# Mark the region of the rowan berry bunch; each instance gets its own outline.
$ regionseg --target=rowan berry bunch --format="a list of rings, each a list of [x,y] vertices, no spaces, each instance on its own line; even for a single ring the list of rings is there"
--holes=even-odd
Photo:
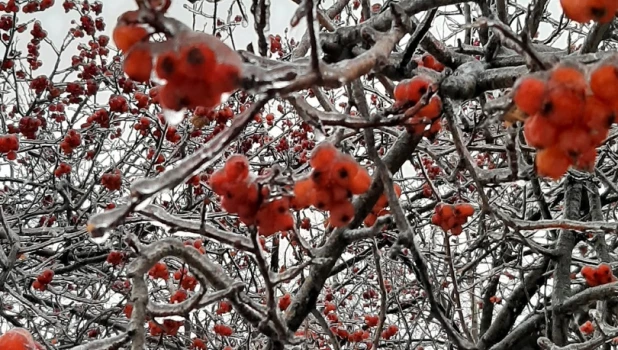
[[[148,324],[149,326],[149,332],[151,336],[159,336],[165,334],[171,336],[176,336],[180,327],[184,325],[184,321],[178,321],[170,319],[165,319],[162,325],[160,325],[156,322],[151,320]]]
[[[382,333],[381,335],[383,339],[389,339],[397,334],[399,330],[398,326],[394,325],[389,325]]]
[[[426,137],[430,138],[441,130],[441,123],[439,118],[442,111],[442,103],[441,98],[437,95],[433,95],[429,100],[426,105],[415,111],[414,106],[420,102],[423,97],[433,86],[434,82],[427,77],[418,75],[411,79],[401,81],[394,89],[395,107],[399,107],[406,108],[406,116],[409,117],[406,121],[406,125],[411,133],[422,134]],[[435,65],[429,59],[430,64]],[[430,125],[429,129],[426,128]]]
[[[228,337],[232,335],[233,333],[233,329],[227,325],[223,324],[218,324],[213,327],[213,331],[217,334],[223,337]]]
[[[110,173],[103,174],[101,177],[101,184],[110,191],[120,190],[122,186],[122,180],[121,173],[119,169],[115,169],[114,172]]]
[[[371,214],[370,212],[364,220],[365,226],[369,227],[373,226],[379,217],[388,215],[390,212],[386,209],[385,209],[388,205],[388,199],[386,194],[382,194],[372,209]],[[397,196],[400,197],[402,193],[402,190],[399,184],[394,184],[393,188]]]
[[[143,10],[128,11],[119,17],[113,32],[113,39],[117,47],[124,52],[123,68],[128,77],[139,82],[147,82],[154,76],[164,82],[156,98],[164,109],[176,111],[201,107],[211,108],[221,103],[222,95],[230,93],[237,89],[240,84],[242,61],[237,53],[215,37],[207,34],[193,31],[174,22],[169,24],[174,24],[175,33],[166,33],[166,42],[150,42],[149,38],[155,32],[154,28],[143,22]],[[168,7],[162,7],[160,14],[164,13]],[[169,19],[161,16],[164,21]]]
[[[64,154],[68,155],[72,154],[73,150],[81,145],[81,136],[76,130],[70,129],[67,134],[63,140],[60,144],[60,148]]]
[[[11,160],[15,159],[17,155],[16,153],[19,149],[19,140],[17,135],[4,135],[0,137],[0,154],[6,154],[7,159]]]
[[[115,267],[116,266],[120,265],[125,259],[125,254],[121,252],[117,251],[111,251],[108,255],[106,261],[108,263]]]
[[[174,280],[179,281],[181,288],[192,291],[193,290],[194,290],[197,284],[197,279],[193,276],[188,274],[190,273],[185,268],[181,268],[173,273]]]
[[[49,269],[47,269],[37,276],[37,279],[33,282],[32,287],[37,290],[41,291],[45,291],[47,289],[47,285],[50,284],[54,276],[54,272]]]
[[[593,287],[613,282],[617,280],[612,271],[610,266],[606,264],[600,264],[597,268],[589,266],[584,266],[581,271],[582,276],[584,277],[586,281],[589,286]]]
[[[587,23],[591,21],[595,21],[601,23],[607,23],[612,21],[615,16],[618,9],[618,1],[614,0],[560,0],[565,16],[572,20],[581,23]]]
[[[353,157],[342,153],[331,143],[325,142],[316,146],[311,155],[309,163],[313,170],[309,178],[297,182],[294,187],[294,197],[292,201],[292,207],[296,209],[302,209],[313,205],[316,209],[329,211],[329,225],[333,227],[342,227],[346,225],[354,218],[355,210],[351,200],[352,196],[364,193],[368,190],[371,184],[371,178],[366,169],[359,165]]]
[[[240,221],[247,225],[257,225],[259,235],[269,236],[277,232],[292,230],[294,226],[294,220],[290,212],[290,199],[286,197],[277,198],[269,201],[270,193],[268,188],[259,184],[250,172],[248,160],[244,155],[234,155],[229,157],[223,168],[212,174],[209,182],[213,191],[222,197],[221,206],[230,213],[238,214]]]
[[[613,101],[614,94],[618,89],[617,65],[609,62],[604,62],[592,70],[588,80],[580,67],[570,63],[561,63],[549,71],[523,77],[516,83],[513,94],[513,101],[519,109],[530,116],[524,123],[524,134],[529,145],[538,149],[535,161],[536,170],[539,175],[557,180],[564,175],[571,166],[581,170],[592,171],[596,158],[596,148],[604,142],[614,121],[614,113],[617,106]]]
[[[207,349],[207,346],[205,341],[204,340],[199,338],[194,338],[196,339],[193,339],[190,349],[205,350]]]
[[[155,279],[159,279],[168,280],[169,276],[169,272],[166,264],[162,262],[157,262],[149,271],[148,273],[151,278]]]
[[[436,205],[432,219],[431,217],[432,224],[439,226],[446,232],[450,231],[452,235],[456,236],[462,233],[462,225],[466,223],[468,218],[474,214],[474,207],[467,203],[460,203],[452,205],[450,204],[441,203],[441,204]]]
[[[64,163],[60,163],[54,172],[55,176],[59,178],[66,174],[68,174],[70,173],[72,169],[71,165],[68,164],[63,162]]]
[[[170,304],[173,304],[180,303],[184,301],[188,298],[188,295],[186,291],[182,289],[178,289],[175,293],[171,295],[170,300]]]

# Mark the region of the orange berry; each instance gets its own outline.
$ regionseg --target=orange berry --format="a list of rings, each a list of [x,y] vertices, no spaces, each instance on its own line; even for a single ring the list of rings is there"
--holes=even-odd
[[[442,103],[441,99],[437,94],[431,97],[429,102],[426,106],[419,110],[417,115],[431,119],[437,118],[441,115],[442,107]]]
[[[142,41],[146,39],[149,35],[148,31],[143,27],[138,26],[134,25],[117,25],[114,29],[112,34],[112,38],[117,48],[125,53],[127,51],[137,43]]]
[[[534,148],[541,149],[555,145],[558,139],[558,129],[553,124],[549,122],[549,119],[541,115],[537,114],[525,120],[524,125],[524,135],[528,144]]]
[[[224,166],[224,171],[227,176],[229,181],[237,182],[238,181],[243,181],[247,179],[249,175],[249,163],[247,157],[243,155],[237,154],[229,157],[226,162]]]
[[[535,164],[538,175],[556,180],[564,175],[572,163],[571,158],[558,147],[554,146],[538,151],[536,157]]]
[[[226,173],[222,170],[219,170],[215,172],[210,176],[209,183],[211,187],[214,192],[222,196],[225,192],[225,185],[227,182],[227,177]]]
[[[187,45],[183,46],[180,50],[180,58],[178,61],[178,71],[185,76],[193,76],[199,78],[205,78],[214,72],[216,64],[217,66],[215,53],[205,44],[199,43],[201,44]]]
[[[395,86],[393,94],[396,101],[399,102],[405,102],[407,99],[409,86],[406,81],[401,82]]]
[[[381,209],[387,206],[388,204],[388,197],[384,194],[382,194],[376,203],[375,207],[378,207],[376,208]]]
[[[421,76],[416,76],[406,83],[408,84],[406,100],[416,104],[421,98],[429,89],[431,82],[428,78]]]
[[[370,188],[372,179],[366,169],[360,167],[352,180],[348,189],[352,192],[352,194],[358,195],[364,193]]]
[[[586,321],[583,325],[579,326],[581,327],[579,328],[582,333],[586,335],[590,335],[590,334],[594,333],[594,326],[591,321]]]
[[[393,186],[393,188],[395,192],[397,197],[400,197],[402,193],[402,189],[400,185],[396,183]]]
[[[568,18],[574,21],[581,23],[586,23],[590,21],[592,17],[587,8],[586,1],[576,0],[560,0],[561,5],[564,13]]]
[[[0,349],[21,350],[25,350],[36,349],[35,344],[31,334],[26,330],[22,328],[15,328],[8,331],[0,337]]]
[[[611,21],[615,17],[616,11],[618,8],[618,3],[613,0],[587,0],[587,11],[591,14],[592,19],[600,23],[607,23]]]
[[[609,129],[613,123],[615,118],[615,113],[609,106],[595,95],[596,96],[587,96],[585,108],[583,116],[583,122],[590,130],[591,134],[595,140],[598,140],[597,134],[605,134],[605,131]]]
[[[597,152],[596,148],[591,148],[580,154],[575,163],[575,167],[580,170],[584,171],[593,172],[596,160]]]
[[[318,170],[316,169],[312,171],[310,177],[317,189],[318,188],[326,188],[331,186],[332,185],[331,180],[333,173],[332,175],[331,169],[326,169],[322,170]]]
[[[454,208],[454,212],[456,216],[461,216],[468,217],[473,215],[475,211],[474,207],[471,205],[467,203],[459,203],[461,204],[456,204]]]
[[[179,74],[180,59],[175,52],[164,52],[159,54],[157,58],[155,67],[157,76],[161,79],[168,80],[172,80],[176,77],[176,80],[183,78]]]
[[[292,201],[292,206],[297,209],[308,208],[315,200],[315,191],[314,182],[310,179],[307,179],[296,182],[294,186],[294,194],[295,196]]]
[[[456,236],[460,235],[463,231],[463,229],[461,225],[454,225],[450,230],[451,234],[455,236]]]
[[[330,212],[330,225],[333,227],[342,227],[347,225],[354,217],[355,211],[354,207],[350,201],[346,201],[334,203]]]
[[[441,63],[435,59],[435,57],[429,54],[424,54],[421,59],[421,64],[426,67],[430,69],[432,69],[439,72],[443,71],[445,68],[444,64]]]
[[[438,213],[444,220],[448,220],[450,218],[454,216],[454,207],[451,205],[446,204],[442,204],[438,209]]]
[[[543,108],[542,114],[548,118],[551,123],[559,127],[564,127],[572,125],[580,118],[584,111],[585,107],[585,91],[578,88],[572,88],[565,86],[557,86],[548,91]]]
[[[565,130],[561,133],[559,137],[558,148],[565,153],[574,158],[578,157],[581,154],[593,147],[592,141],[589,133],[585,129],[577,126]]]
[[[371,213],[367,215],[363,222],[365,226],[369,227],[373,226],[376,222],[377,221],[377,217],[375,214]]]
[[[613,277],[613,273],[609,265],[605,264],[601,264],[596,270],[594,274],[594,275],[596,279],[599,284],[604,284],[609,283],[611,282]]]
[[[346,155],[342,155],[335,160],[332,166],[331,173],[331,178],[333,182],[337,185],[347,189],[351,187],[351,183],[353,178],[358,174],[359,168],[358,164],[352,156]]]
[[[536,77],[531,76],[527,76],[520,79],[515,86],[513,94],[513,101],[518,108],[528,115],[533,115],[539,112],[543,105],[543,97],[546,92],[546,83],[542,80]]]
[[[327,189],[316,189],[315,194],[314,200],[313,204],[317,209],[324,210],[330,207],[333,202],[331,192]]]
[[[603,63],[595,68],[590,75],[590,88],[595,96],[606,102],[613,102],[616,96],[618,96],[618,68],[616,65],[609,63]]]
[[[587,87],[587,83],[584,74],[579,67],[574,64],[570,63],[562,63],[553,68],[550,74],[549,80],[550,78],[549,84],[550,88],[556,86],[567,86],[570,88],[584,91]]]
[[[338,151],[333,144],[327,142],[323,142],[316,146],[312,152],[310,160],[310,164],[314,169],[319,170],[323,170],[327,169],[331,167],[333,162],[336,158],[338,154]]]
[[[442,220],[441,216],[439,214],[435,213],[436,214],[432,215],[431,220],[432,224],[439,226],[441,224]]]
[[[152,73],[153,65],[153,57],[151,52],[146,45],[136,44],[125,56],[123,64],[123,69],[126,75],[131,79],[138,82],[145,82],[149,81]]]

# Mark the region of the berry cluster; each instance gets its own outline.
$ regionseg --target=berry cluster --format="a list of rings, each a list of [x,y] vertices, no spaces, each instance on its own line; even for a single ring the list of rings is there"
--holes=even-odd
[[[530,116],[524,123],[524,134],[529,145],[538,149],[535,162],[537,174],[557,180],[566,173],[570,166],[589,171],[593,170],[596,157],[596,148],[603,143],[614,120],[614,91],[618,90],[617,66],[608,62],[604,62],[592,71],[588,82],[582,70],[574,64],[564,63],[558,65],[549,71],[523,77],[516,83],[513,95],[513,101],[519,109]]]
[[[431,219],[432,224],[439,226],[446,232],[450,230],[452,235],[458,235],[462,233],[462,225],[466,223],[468,218],[474,214],[474,207],[467,203],[461,203],[453,205],[442,203],[437,205],[436,205],[434,214]]]
[[[205,254],[205,249],[203,245],[203,241],[200,239],[198,239],[194,241],[190,240],[184,242],[184,245],[187,246],[191,246],[198,250],[201,254]]]
[[[232,328],[226,325],[222,324],[218,324],[213,327],[213,331],[217,334],[223,337],[228,337],[232,335],[234,333],[233,332]]]
[[[4,135],[0,137],[0,154],[7,154],[7,159],[12,160],[16,159],[17,155],[16,151],[20,150],[19,149],[19,140],[17,135]]]
[[[68,174],[70,173],[72,169],[71,165],[68,164],[63,162],[64,163],[60,163],[54,172],[55,176],[59,178],[66,174]]]
[[[40,127],[44,126],[42,118],[32,117],[22,117],[19,122],[19,131],[28,139],[36,139],[38,132]]]
[[[365,324],[370,328],[378,326],[379,318],[380,317],[371,315],[366,315],[364,316]]]
[[[32,287],[37,290],[41,291],[45,291],[47,287],[48,284],[50,284],[54,276],[54,272],[49,269],[45,269],[42,273],[38,275],[36,280],[33,282]]]
[[[398,333],[399,328],[395,325],[390,325],[381,333],[382,338],[387,340],[394,336]]]
[[[182,268],[176,271],[175,271],[173,275],[174,279],[180,282],[180,286],[184,289],[192,291],[193,290],[194,290],[197,284],[197,279],[193,276],[189,275],[187,270],[184,268]]]
[[[70,129],[61,143],[60,141],[60,148],[64,154],[68,155],[72,154],[73,150],[81,145],[81,136],[76,130]]]
[[[158,78],[166,81],[158,93],[158,100],[164,109],[176,111],[200,106],[211,108],[219,104],[223,95],[231,92],[239,87],[242,61],[238,54],[215,37],[204,33],[182,31],[162,44],[148,42],[150,31],[139,23],[139,11],[129,11],[120,16],[113,33],[113,39],[117,47],[125,53],[123,68],[126,74],[135,81],[144,82],[149,81],[154,71]]]
[[[101,185],[103,186],[110,191],[120,190],[122,185],[122,181],[120,169],[116,169],[113,173],[107,173],[102,175],[101,178]]]
[[[232,311],[232,304],[228,302],[223,300],[219,302],[216,312],[217,315],[220,315],[228,313]]]
[[[441,98],[437,95],[432,96],[427,104],[415,113],[406,121],[406,125],[410,131],[416,134],[422,134],[426,137],[431,137],[441,130],[440,116],[442,111],[442,103]],[[414,78],[402,81],[394,88],[395,107],[412,107],[418,103],[421,99],[429,90],[433,83],[429,78],[422,76],[415,76]],[[431,125],[429,129],[425,130],[429,124]],[[410,108],[408,111],[412,111]]]
[[[616,281],[616,277],[614,276],[610,266],[606,264],[601,264],[596,268],[589,266],[584,266],[581,271],[582,276],[584,277],[586,281],[589,286],[593,287],[609,283]]]
[[[295,184],[294,191],[295,196],[292,201],[292,207],[296,209],[308,208],[311,204],[318,209],[329,211],[329,224],[333,227],[342,227],[346,225],[354,218],[355,210],[350,200],[353,195],[358,195],[367,191],[371,184],[371,178],[366,169],[359,165],[353,157],[341,153],[330,143],[321,143],[313,150],[310,160],[310,164],[313,170],[309,179],[299,181]]]
[[[202,350],[206,350],[207,348],[206,344],[204,340],[199,338],[194,338],[191,345],[190,349]]]
[[[170,298],[170,304],[180,303],[184,301],[188,298],[188,295],[186,291],[182,289],[178,289]]]
[[[348,336],[348,341],[351,342],[361,342],[368,339],[370,336],[369,332],[358,329]]]
[[[388,199],[386,194],[382,194],[377,201],[371,211],[364,220],[364,225],[368,227],[373,226],[379,217],[384,216],[389,214],[389,211],[385,209],[388,205]],[[393,188],[397,196],[400,197],[402,193],[402,190],[399,184],[394,184]]]
[[[607,23],[612,21],[618,9],[618,1],[614,0],[560,0],[565,16],[572,20],[581,23],[587,23],[591,21],[595,21],[601,23]]]
[[[121,264],[125,258],[125,257],[124,253],[117,251],[111,251],[108,255],[106,261],[108,263],[115,267]]]
[[[237,214],[242,222],[247,225],[257,224],[259,235],[268,236],[280,231],[287,231],[293,229],[294,220],[289,210],[290,206],[290,198],[284,197],[267,202],[263,202],[269,195],[268,189],[264,187],[260,189],[249,169],[248,159],[242,155],[234,155],[228,158],[224,167],[211,175],[209,182],[213,191],[222,197],[221,205],[227,212]]]
[[[168,269],[166,264],[162,262],[157,262],[149,271],[148,273],[151,278],[156,279],[160,278],[164,280],[166,280],[169,278],[169,274]]]
[[[159,336],[163,334],[166,334],[170,336],[176,336],[180,327],[184,325],[184,321],[178,321],[170,319],[165,319],[162,326],[151,320],[148,324],[149,328],[149,332],[151,336]]]
[[[109,106],[111,112],[126,113],[129,109],[129,105],[127,100],[124,96],[120,95],[111,95],[108,102]]]

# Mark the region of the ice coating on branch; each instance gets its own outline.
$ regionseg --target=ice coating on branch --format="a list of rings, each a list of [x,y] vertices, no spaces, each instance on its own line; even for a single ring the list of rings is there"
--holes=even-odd
[[[87,230],[90,234],[92,239],[97,243],[100,244],[106,241],[109,236],[108,231],[115,226],[126,216],[130,209],[128,205],[123,205],[92,216],[88,221]]]
[[[103,235],[98,237],[91,236],[91,241],[98,245],[102,245],[103,244],[109,239],[110,235],[109,230],[108,231],[104,231]]]
[[[183,322],[187,319],[185,317],[177,315],[170,315],[172,316],[162,317],[154,317],[155,321],[161,324],[163,324],[166,319],[176,321]]]

